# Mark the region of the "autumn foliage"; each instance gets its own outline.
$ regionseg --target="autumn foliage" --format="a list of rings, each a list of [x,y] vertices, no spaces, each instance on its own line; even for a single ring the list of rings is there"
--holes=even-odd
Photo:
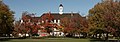
[[[13,32],[14,26],[13,28],[14,16],[13,14],[15,13],[12,11],[11,11],[7,5],[1,1],[0,2],[0,37],[7,36],[5,35],[9,36],[11,36],[9,35]]]
[[[90,29],[90,33],[91,32],[95,34],[97,33],[96,30],[97,32],[98,30],[98,34],[105,33],[110,33],[114,35],[115,36],[114,34],[120,35],[118,34],[120,27],[119,29],[120,25],[120,2],[116,0],[117,1],[110,0],[108,1],[104,1],[95,5],[91,10],[90,8],[89,15],[89,19],[88,17],[89,23],[90,24],[88,24]],[[100,30],[101,31],[99,31],[99,30]]]
[[[61,19],[62,26],[64,27],[64,32],[69,33],[73,33],[71,34],[75,33],[86,32],[87,33],[88,32],[87,29],[88,28],[87,21],[86,22],[85,18],[80,17],[76,17],[70,18],[65,17]]]

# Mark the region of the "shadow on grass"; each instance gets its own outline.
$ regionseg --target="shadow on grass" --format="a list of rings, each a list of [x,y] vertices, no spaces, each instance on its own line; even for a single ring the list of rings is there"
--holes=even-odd
[[[0,41],[10,41],[12,39],[26,39],[26,37],[17,37],[15,38],[0,38]]]
[[[7,41],[11,40],[7,38],[4,38],[0,39],[0,41]]]
[[[92,42],[120,42],[120,40],[105,40],[97,39],[93,39],[89,41]]]

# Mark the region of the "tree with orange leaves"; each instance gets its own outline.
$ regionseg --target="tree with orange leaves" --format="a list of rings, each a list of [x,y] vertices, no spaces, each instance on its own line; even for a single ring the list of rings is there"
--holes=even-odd
[[[85,19],[81,17],[75,17],[69,18],[65,17],[61,19],[61,23],[64,28],[64,32],[66,33],[75,34],[79,34],[84,32],[85,33],[89,32],[87,31],[88,25],[86,19]]]
[[[45,14],[41,17],[44,22],[44,23],[41,25],[45,27],[48,33],[49,33],[53,30],[51,29],[55,26],[52,25],[55,25],[50,22],[53,20],[53,17],[50,12]]]

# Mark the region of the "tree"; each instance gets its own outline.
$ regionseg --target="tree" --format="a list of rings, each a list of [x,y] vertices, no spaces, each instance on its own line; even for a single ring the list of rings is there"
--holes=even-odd
[[[95,5],[92,9],[89,10],[89,16],[88,21],[89,19],[89,25],[88,23],[90,30],[90,32],[93,32],[95,34],[100,34],[99,37],[100,37],[101,33],[105,33],[106,31],[107,35],[108,33],[112,33],[112,34],[116,32],[114,31],[119,31],[120,27],[119,29],[120,25],[120,15],[119,17],[120,13],[120,2],[116,0],[116,1],[111,0],[107,1],[108,0],[104,1]],[[108,35],[107,36],[108,39]],[[97,32],[96,33],[96,31],[97,31]]]
[[[63,17],[65,18],[61,18],[61,23],[64,28],[64,32],[66,33],[73,34],[78,34],[83,33],[81,34],[86,33],[88,32],[87,29],[88,27],[86,19],[81,17],[73,17],[69,18],[67,17]],[[85,35],[84,34],[84,36],[85,36]]]
[[[48,33],[52,32],[53,29],[56,25],[52,23],[52,21],[54,17],[52,16],[50,12],[48,13],[43,14],[43,16],[41,18],[42,22],[43,21],[45,22],[41,24],[43,27],[44,25],[44,27],[47,32]]]
[[[10,33],[11,34],[13,30],[14,27],[13,26],[14,17],[13,16],[14,12],[10,10],[8,6],[6,5],[1,1],[0,2],[0,36],[3,36],[8,35],[8,37]]]

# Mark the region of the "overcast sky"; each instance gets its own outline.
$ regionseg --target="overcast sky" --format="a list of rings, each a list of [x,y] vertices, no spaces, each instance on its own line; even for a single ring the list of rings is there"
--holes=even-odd
[[[3,0],[4,3],[8,5],[11,10],[15,12],[15,19],[18,20],[19,20],[20,17],[21,19],[22,12],[27,11],[31,13],[36,13],[36,16],[41,16],[43,13],[51,11],[51,13],[54,12],[58,13],[59,12],[58,8],[61,2],[63,5],[65,14],[67,12],[79,12],[81,16],[82,14],[82,16],[88,14],[89,9],[91,9],[93,7],[95,7],[93,6],[99,2],[101,1],[99,0]]]

